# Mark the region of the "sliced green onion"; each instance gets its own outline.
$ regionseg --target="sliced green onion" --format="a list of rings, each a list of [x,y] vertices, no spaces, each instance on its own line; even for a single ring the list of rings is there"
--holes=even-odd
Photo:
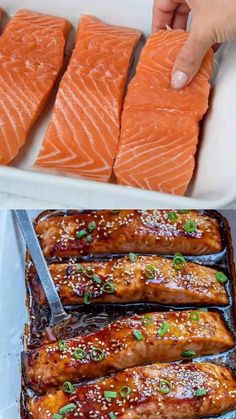
[[[187,221],[185,225],[184,224],[183,228],[187,233],[193,233],[195,232],[197,228],[197,224],[194,221],[190,220],[188,221]]]
[[[66,343],[64,340],[60,340],[58,343],[59,349],[61,351],[63,351],[67,348]]]
[[[130,387],[126,386],[122,386],[120,389],[119,394],[120,392],[120,396],[123,398],[126,398],[130,395],[131,391]]]
[[[93,277],[92,277],[94,282],[98,283],[96,284],[101,284],[101,279],[98,275],[94,274],[93,273]]]
[[[86,267],[84,270],[84,273],[88,278],[92,278],[94,274],[94,270],[90,267]]]
[[[70,403],[63,407],[59,410],[59,414],[63,415],[68,413],[72,411],[76,408],[76,405],[74,403]]]
[[[161,337],[165,336],[166,333],[169,332],[170,328],[170,324],[171,323],[166,322],[162,323],[162,324],[157,332],[157,334]]]
[[[109,415],[110,419],[116,419],[116,417],[114,413],[112,412],[110,412]]]
[[[181,253],[176,253],[173,259],[173,261],[172,265],[175,270],[179,270],[183,269],[186,264],[186,260],[185,259]]]
[[[97,225],[96,226],[96,222],[94,221],[93,221],[89,223],[88,226],[88,230],[91,232],[95,230]]]
[[[78,348],[74,351],[74,354],[73,354],[76,359],[81,360],[85,359],[87,356],[87,355],[86,351],[82,350],[84,349]]]
[[[53,419],[61,419],[64,417],[60,414],[54,414],[53,417]]]
[[[133,253],[129,253],[129,257],[130,261],[134,263],[137,262],[137,255]]]
[[[145,268],[145,272],[144,270],[145,276],[149,279],[153,279],[155,277],[156,271],[154,266],[152,265],[147,265]]]
[[[182,357],[191,358],[196,356],[196,352],[195,351],[187,350],[182,353]]]
[[[181,214],[187,214],[191,211],[187,210],[183,209],[184,210],[179,210],[177,211]]]
[[[76,264],[76,272],[79,273],[83,273],[84,269],[84,267],[80,264]]]
[[[198,312],[192,312],[190,315],[190,320],[196,322],[194,321],[199,321],[200,319]]]
[[[91,292],[87,291],[85,291],[83,299],[84,303],[84,304],[89,305],[92,303],[92,296]]]
[[[141,331],[137,330],[136,329],[133,333],[133,335],[137,341],[140,341],[144,339],[144,338]]]
[[[176,222],[178,220],[178,216],[176,212],[172,212],[168,214],[168,218],[170,222]]]
[[[107,283],[104,283],[102,287],[101,287],[103,292],[106,293],[111,294],[115,292],[115,286],[111,283],[109,282],[105,282]]]
[[[72,394],[74,391],[75,390],[73,384],[70,382],[64,382],[63,387],[63,391],[66,393]]]
[[[146,326],[152,324],[153,322],[153,318],[152,316],[147,314],[148,315],[144,315],[142,319],[143,326],[144,325]]]
[[[206,395],[208,391],[206,389],[202,388],[201,388],[197,390],[196,389],[195,396],[198,397],[205,396]]]
[[[94,347],[91,352],[91,359],[96,362],[98,362],[104,359],[105,358],[105,354],[104,350],[103,350],[99,348]]]
[[[81,230],[76,233],[76,237],[79,239],[81,239],[87,236],[87,232],[84,228],[83,230]]]
[[[171,392],[172,388],[172,386],[170,382],[166,380],[162,379],[160,381],[159,391],[164,394],[169,394]]]
[[[87,235],[86,239],[88,243],[92,242],[92,235]]]
[[[116,398],[117,396],[117,392],[113,391],[104,391],[104,397],[106,398],[113,399],[111,398]]]
[[[223,284],[227,282],[228,281],[228,277],[222,272],[217,272],[215,275],[217,281],[221,284]]]
[[[119,210],[111,210],[111,213],[116,214],[117,214],[121,211]]]

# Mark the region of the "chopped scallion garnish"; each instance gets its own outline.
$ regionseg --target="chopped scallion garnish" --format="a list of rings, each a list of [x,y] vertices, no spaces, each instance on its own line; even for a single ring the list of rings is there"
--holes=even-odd
[[[126,386],[123,386],[121,387],[119,392],[121,397],[123,398],[127,398],[127,396],[129,396],[131,392],[131,391],[130,387]]]
[[[96,228],[96,223],[97,222],[93,221],[89,223],[88,226],[88,230],[91,232],[95,230]]]
[[[101,284],[101,279],[98,275],[94,274],[93,273],[93,277],[92,277],[94,282],[98,284]]]
[[[88,278],[92,278],[94,274],[94,272],[93,268],[89,267],[87,267],[84,269],[84,273]]]
[[[197,224],[194,221],[190,220],[188,221],[187,221],[185,225],[184,224],[183,228],[185,231],[185,232],[189,233],[193,233],[195,232],[197,228]]]
[[[74,403],[70,403],[63,407],[59,410],[59,414],[63,415],[68,413],[72,411],[76,408],[76,405]]]
[[[106,293],[111,294],[115,292],[115,286],[111,283],[109,282],[105,282],[107,283],[104,283],[102,287],[101,287],[103,292]]]
[[[147,326],[153,323],[153,317],[150,315],[147,314],[143,316],[142,321],[143,325]]]
[[[136,329],[133,333],[134,336],[137,341],[140,341],[144,339],[144,338],[141,331],[137,330]]]
[[[204,396],[206,395],[208,391],[206,389],[202,388],[199,389],[195,391],[195,396],[198,397]]]
[[[116,398],[117,396],[117,392],[113,391],[104,391],[104,397],[109,399]]]
[[[178,216],[176,212],[172,212],[168,214],[168,219],[171,223],[172,221],[173,223],[178,221]]]
[[[84,267],[80,264],[76,264],[76,267],[75,268],[77,273],[83,273],[84,269]]]
[[[85,359],[87,356],[87,355],[86,351],[82,350],[84,349],[78,348],[74,351],[74,354],[73,354],[76,359],[81,360]]]
[[[83,230],[81,230],[76,233],[76,237],[79,239],[81,239],[87,236],[87,232],[84,228]]]
[[[217,272],[215,275],[217,282],[220,282],[218,283],[223,284],[227,282],[228,281],[228,277],[222,272]]]
[[[72,394],[75,390],[73,384],[70,382],[65,382],[63,385],[63,391],[66,393]]]
[[[195,351],[187,350],[182,353],[182,357],[191,358],[195,357],[196,356],[196,352]]]
[[[96,362],[98,362],[105,358],[105,353],[103,349],[98,348],[94,347],[91,352],[91,359]]]
[[[63,351],[67,348],[66,343],[64,340],[60,340],[58,343],[59,349],[61,351]]]
[[[166,380],[162,379],[160,381],[159,391],[163,394],[169,394],[171,391],[172,390],[172,386],[170,382]]]
[[[84,304],[89,305],[92,303],[92,296],[91,292],[87,291],[85,291],[83,301],[84,299]]]
[[[186,264],[186,260],[185,259],[181,253],[176,253],[173,259],[173,261],[172,265],[175,270],[182,270]]]
[[[149,279],[153,279],[155,277],[156,271],[154,266],[152,265],[147,265],[145,268],[145,272],[144,270],[145,276]]]
[[[168,331],[169,333],[170,327],[170,323],[166,322],[162,323],[162,324],[157,332],[157,334],[161,337],[165,336]]]
[[[190,320],[195,322],[200,320],[199,313],[197,312],[192,312],[190,315]]]
[[[137,255],[133,253],[129,253],[129,257],[130,261],[134,263],[137,262]]]

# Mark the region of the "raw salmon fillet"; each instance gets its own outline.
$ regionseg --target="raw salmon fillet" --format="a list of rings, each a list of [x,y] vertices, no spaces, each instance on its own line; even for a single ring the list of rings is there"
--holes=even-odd
[[[209,51],[197,76],[187,87],[180,91],[173,90],[170,83],[172,70],[176,57],[187,38],[188,34],[182,31],[172,30],[170,31],[159,31],[151,36],[143,50],[137,69],[136,75],[130,83],[127,96],[125,100],[122,119],[119,149],[114,168],[115,174],[119,184],[179,195],[183,195],[186,191],[193,174],[195,163],[195,155],[198,143],[199,129],[199,123],[208,108],[208,102],[210,87],[209,80],[212,74],[213,66],[213,50]]]
[[[141,35],[141,31],[106,24],[94,17],[85,15],[81,17],[75,46],[68,69],[63,78],[58,93],[52,118],[38,158],[35,164],[36,166],[62,170],[62,171],[75,173],[83,177],[98,181],[108,181],[111,175],[112,168],[117,151],[120,128],[120,118],[122,110],[124,94],[134,50]]]
[[[31,128],[41,112],[50,94],[56,79],[63,63],[65,43],[70,29],[70,24],[64,19],[25,10],[19,12],[11,19],[1,37],[0,38],[0,134],[0,164],[5,165],[15,158],[23,145]]]

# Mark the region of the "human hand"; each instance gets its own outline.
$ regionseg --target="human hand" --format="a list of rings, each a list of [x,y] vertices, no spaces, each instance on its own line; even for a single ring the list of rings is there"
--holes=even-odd
[[[221,43],[236,38],[236,0],[154,0],[153,23],[153,32],[166,28],[166,24],[170,26],[174,29],[181,29],[185,30],[189,13],[192,10],[192,22],[189,37],[179,54],[175,63],[172,74],[172,87],[176,89],[181,89],[191,81],[198,72],[201,65],[202,61],[210,47],[217,43]]]

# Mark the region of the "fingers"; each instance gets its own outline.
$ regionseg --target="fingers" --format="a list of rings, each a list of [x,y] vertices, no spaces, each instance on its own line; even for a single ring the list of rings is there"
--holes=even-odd
[[[166,25],[171,26],[173,20],[174,14],[178,6],[178,2],[174,0],[155,0],[154,2],[153,17],[153,23],[152,28],[153,32],[156,32],[162,29],[166,29]]]
[[[174,89],[181,89],[191,82],[191,81],[198,72],[200,68],[202,61],[212,44],[211,38],[205,35],[200,38],[198,34],[199,30],[198,25],[196,30],[193,25],[187,41],[177,57],[173,70],[172,75],[172,79],[171,84]]]
[[[187,22],[190,10],[189,6],[186,4],[185,3],[178,5],[178,6],[175,13],[174,18],[172,22],[172,28],[175,29],[179,29],[186,30]]]

